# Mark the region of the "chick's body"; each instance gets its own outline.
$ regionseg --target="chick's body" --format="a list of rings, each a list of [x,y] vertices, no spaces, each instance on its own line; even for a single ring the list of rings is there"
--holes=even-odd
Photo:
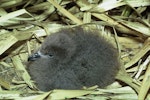
[[[112,44],[107,41],[103,36],[98,35],[98,32],[96,31],[89,30],[85,30],[81,28],[73,28],[71,29],[64,29],[49,36],[46,39],[43,43],[39,51],[40,51],[41,57],[34,61],[29,64],[28,69],[31,76],[34,81],[36,82],[37,86],[40,90],[47,91],[53,89],[80,89],[84,86],[88,86],[87,87],[95,85],[99,85],[99,87],[104,87],[114,82],[116,73],[118,72],[119,66],[118,55],[117,51]]]

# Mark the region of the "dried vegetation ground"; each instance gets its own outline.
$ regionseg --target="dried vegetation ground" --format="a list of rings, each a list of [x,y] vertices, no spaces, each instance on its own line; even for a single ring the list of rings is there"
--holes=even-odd
[[[28,100],[59,99],[69,99],[74,98],[82,100],[137,100],[150,100],[150,95],[149,91],[150,87],[150,25],[150,0],[46,0],[0,0],[0,56],[0,99]],[[53,90],[49,92],[44,93],[36,90],[32,80],[30,80],[30,76],[26,68],[26,64],[28,56],[34,50],[39,47],[41,43],[48,34],[54,32],[58,29],[64,27],[72,27],[77,25],[95,27],[96,27],[102,31],[101,33],[110,36],[111,34],[115,38],[122,62],[122,67],[119,73],[116,78],[117,79],[115,83],[106,89],[100,89],[95,86],[84,90]]]

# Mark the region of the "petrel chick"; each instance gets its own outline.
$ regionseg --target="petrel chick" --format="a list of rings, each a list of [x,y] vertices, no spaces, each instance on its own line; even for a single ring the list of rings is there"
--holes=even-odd
[[[31,76],[31,78],[35,81],[38,88],[43,91],[48,91],[54,89],[82,89],[83,86],[89,87],[92,86],[97,85],[101,88],[103,88],[109,85],[115,81],[115,77],[119,69],[120,64],[119,62],[117,49],[110,43],[107,39],[100,35],[98,31],[88,29],[88,30],[78,27],[74,27],[76,28],[68,28],[60,30],[59,31],[48,36],[42,44],[38,51],[29,57],[28,71]]]

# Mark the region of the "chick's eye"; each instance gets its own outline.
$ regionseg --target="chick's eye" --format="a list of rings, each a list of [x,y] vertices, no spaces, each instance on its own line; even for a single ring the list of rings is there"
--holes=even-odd
[[[53,58],[54,55],[53,54],[49,54],[49,57],[52,58]]]

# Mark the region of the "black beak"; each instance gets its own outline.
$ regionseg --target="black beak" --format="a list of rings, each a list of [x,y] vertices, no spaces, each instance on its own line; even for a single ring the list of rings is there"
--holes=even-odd
[[[28,57],[28,61],[34,61],[39,58],[41,57],[39,53],[36,53],[32,54],[32,55]]]

